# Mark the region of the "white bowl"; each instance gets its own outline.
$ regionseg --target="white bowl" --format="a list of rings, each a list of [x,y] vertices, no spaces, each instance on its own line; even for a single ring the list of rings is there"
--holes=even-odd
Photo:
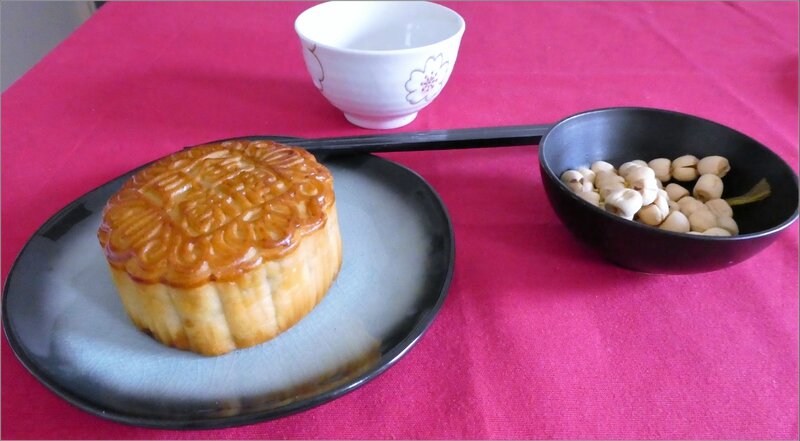
[[[389,129],[403,126],[414,120],[418,111],[425,107],[439,94],[449,78],[455,63],[465,24],[463,18],[450,9],[434,3],[419,1],[333,1],[315,6],[301,13],[295,21],[295,29],[302,43],[305,63],[315,85],[333,105],[343,111],[346,118],[355,125],[373,129]]]

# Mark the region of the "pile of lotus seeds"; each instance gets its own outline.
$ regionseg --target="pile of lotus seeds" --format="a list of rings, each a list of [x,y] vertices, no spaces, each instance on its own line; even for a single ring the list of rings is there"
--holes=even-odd
[[[648,162],[637,160],[624,163],[617,169],[610,163],[603,161],[594,162],[589,168],[581,167],[576,170],[568,170],[561,175],[561,180],[580,197],[592,204],[628,220],[635,220],[648,225],[675,232],[716,236],[738,235],[738,226],[732,217],[734,212],[728,202],[721,198],[724,188],[722,179],[730,170],[729,160],[721,156],[710,156],[700,159],[692,155],[685,155],[673,160],[659,158]],[[690,184],[695,181],[691,194],[687,188],[677,183],[666,183],[673,180]]]

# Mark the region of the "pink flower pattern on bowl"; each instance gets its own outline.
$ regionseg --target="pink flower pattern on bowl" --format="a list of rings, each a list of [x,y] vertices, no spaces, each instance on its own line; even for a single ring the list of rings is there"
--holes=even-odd
[[[414,105],[424,101],[430,101],[436,97],[442,89],[448,73],[449,65],[449,61],[445,61],[443,56],[440,52],[440,55],[429,57],[426,61],[423,69],[416,69],[411,72],[409,76],[409,80],[405,83],[405,88],[408,93],[406,99],[410,104]]]

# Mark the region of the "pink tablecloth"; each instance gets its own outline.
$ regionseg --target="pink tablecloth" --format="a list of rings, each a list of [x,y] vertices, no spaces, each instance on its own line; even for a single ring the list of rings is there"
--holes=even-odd
[[[5,340],[2,345],[2,438],[798,438],[798,230],[796,225],[758,257],[717,273],[688,276],[641,275],[610,265],[576,241],[557,220],[542,193],[535,148],[509,148],[385,155],[416,170],[437,189],[452,215],[457,244],[455,277],[447,300],[428,333],[400,362],[371,382],[340,399],[291,417],[239,428],[192,432],[144,429],[111,422],[76,409],[40,385],[15,358]],[[304,68],[292,21],[309,3],[153,3],[110,3],[2,95],[2,273],[4,279],[23,244],[41,223],[74,198],[130,169],[187,145],[239,135],[274,134],[314,137],[371,133],[348,124],[317,92]],[[465,18],[467,29],[452,78],[439,98],[403,131],[552,122],[571,113],[597,107],[639,105],[679,110],[725,123],[765,143],[798,169],[798,3],[598,3],[448,3]]]

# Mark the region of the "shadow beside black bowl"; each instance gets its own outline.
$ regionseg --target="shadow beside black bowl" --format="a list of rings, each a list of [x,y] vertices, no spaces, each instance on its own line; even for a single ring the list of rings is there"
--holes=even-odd
[[[633,270],[651,273],[682,274],[712,271],[738,263],[756,254],[774,241],[778,235],[798,218],[798,179],[793,170],[771,150],[749,137],[725,126],[693,116],[664,110],[640,108],[612,108],[590,111],[569,117],[556,124],[543,138],[539,147],[540,170],[547,196],[556,213],[569,230],[614,263]],[[590,204],[575,195],[559,178],[564,171],[604,160],[616,166],[635,159],[650,160],[661,157],[673,159],[686,154],[698,156],[720,155],[729,159],[732,169],[724,179],[724,198],[743,194],[764,177],[771,185],[772,193],[768,198],[752,204],[734,207],[734,218],[740,227],[740,235],[729,237],[701,236],[669,232],[620,218]]]

